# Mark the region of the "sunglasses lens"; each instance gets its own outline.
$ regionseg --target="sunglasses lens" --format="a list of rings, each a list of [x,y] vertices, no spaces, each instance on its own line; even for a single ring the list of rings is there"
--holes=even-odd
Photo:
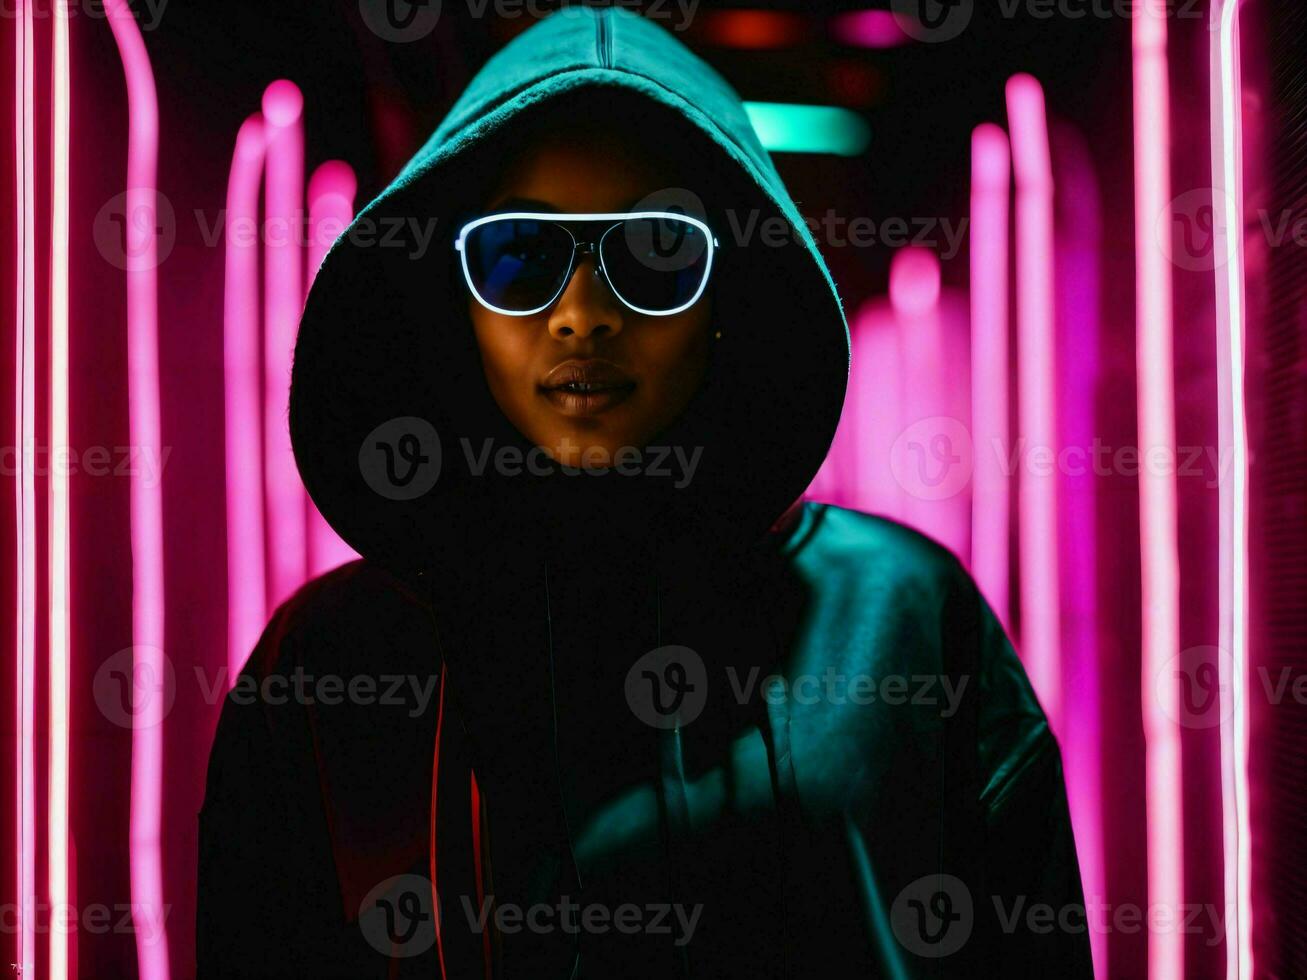
[[[505,219],[480,225],[467,234],[464,245],[467,271],[474,290],[484,303],[511,312],[526,312],[545,306],[563,286],[572,258],[574,243],[567,230],[555,223],[536,219]]]
[[[611,286],[627,304],[637,309],[654,313],[666,313],[684,308],[700,293],[709,270],[712,244],[702,228],[670,215],[651,218],[630,218],[608,231],[601,244],[601,255]]]

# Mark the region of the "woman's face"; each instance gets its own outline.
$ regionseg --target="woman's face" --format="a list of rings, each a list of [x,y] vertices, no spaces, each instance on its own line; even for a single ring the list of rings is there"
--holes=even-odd
[[[470,314],[489,388],[506,417],[521,433],[562,465],[593,468],[613,465],[621,449],[642,449],[679,417],[701,385],[707,368],[711,311],[709,293],[682,314],[658,317],[639,314],[624,305],[595,272],[595,256],[580,255],[570,281],[556,303],[541,313],[521,318],[489,311],[469,295]],[[611,213],[628,211],[646,196],[669,185],[668,175],[635,145],[610,138],[598,140],[553,135],[530,143],[503,175],[485,207],[486,212],[508,209],[568,213]],[[588,394],[575,390],[577,381],[593,386]]]

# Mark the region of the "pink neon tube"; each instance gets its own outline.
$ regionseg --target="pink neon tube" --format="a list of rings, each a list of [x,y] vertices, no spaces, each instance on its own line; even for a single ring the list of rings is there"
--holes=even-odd
[[[1009,80],[1006,91],[1017,193],[1017,278],[1018,406],[1020,433],[1029,451],[1056,454],[1056,406],[1054,386],[1053,215],[1053,187],[1044,97],[1040,84],[1030,75],[1018,74]],[[1019,533],[1021,624],[1021,650],[1034,687],[1055,734],[1061,731],[1060,609],[1056,473],[1040,469],[1028,458],[1021,467],[1019,485]]]
[[[972,135],[971,245],[972,427],[974,446],[971,567],[980,588],[1006,629],[1010,630],[1009,563],[1010,485],[1002,463],[1008,456],[1008,324],[1009,209],[1010,199],[1010,152],[1006,133],[995,124],[982,124]]]
[[[158,107],[154,76],[141,33],[127,0],[106,0],[106,12],[124,68],[129,106],[129,133],[126,221],[128,267],[126,271],[130,434],[133,445],[162,459],[157,338],[157,243],[154,220],[136,220],[137,216],[155,214],[158,146]],[[151,696],[133,715],[130,838],[131,888],[140,980],[168,980],[169,967],[162,879],[161,830],[163,758],[163,697]],[[162,491],[158,483],[133,475],[130,486],[133,593],[134,675],[146,678],[164,677],[164,605]]]
[[[1159,680],[1160,672],[1176,669],[1172,661],[1179,653],[1179,585],[1177,489],[1168,467],[1141,466],[1139,475],[1142,590],[1142,685],[1143,725],[1146,743],[1146,794],[1149,901],[1178,915],[1183,902],[1183,787],[1179,717],[1179,677],[1168,683]],[[1172,278],[1168,261],[1156,238],[1157,218],[1170,207],[1166,10],[1144,3],[1133,21],[1136,266],[1136,341],[1139,454],[1143,458],[1156,451],[1174,459],[1175,444],[1173,358]],[[1178,929],[1149,931],[1148,974],[1151,980],[1181,980],[1184,969],[1184,933]]]
[[[228,606],[228,683],[233,685],[267,620],[264,540],[260,332],[261,304],[259,271],[260,251],[258,234],[259,198],[264,162],[264,123],[257,114],[247,119],[238,131],[227,191],[227,229],[225,244],[224,340]]]
[[[1220,482],[1219,562],[1220,566],[1220,645],[1230,656],[1220,658],[1222,710],[1223,841],[1226,907],[1233,912],[1226,917],[1227,979],[1253,978],[1250,817],[1248,780],[1249,726],[1247,709],[1248,649],[1248,440],[1244,389],[1246,306],[1244,255],[1241,231],[1244,227],[1242,121],[1239,21],[1241,0],[1217,0],[1213,7],[1216,29],[1212,34],[1212,169],[1214,188],[1217,308],[1219,459],[1231,458],[1231,474]]]
[[[69,860],[69,735],[70,601],[69,476],[67,466],[51,465],[49,475],[49,587],[48,592],[49,664],[48,857],[49,903],[54,910],[70,906]],[[68,0],[57,0],[53,21],[52,112],[50,323],[50,395],[49,416],[51,461],[64,458],[69,445],[69,197],[70,76]],[[65,980],[69,975],[69,930],[51,923],[49,947],[49,974],[52,980]]]
[[[904,383],[901,411],[907,427],[899,440],[898,475],[906,485],[904,518],[912,526],[930,535],[966,561],[969,548],[969,496],[958,480],[964,450],[956,444],[954,421],[958,424],[956,437],[964,438],[970,409],[966,402],[966,384],[957,384],[958,371],[965,371],[966,326],[956,303],[943,304],[940,262],[935,253],[922,247],[907,247],[896,252],[890,270],[890,300],[894,313],[901,357],[900,368]]]
[[[831,20],[830,31],[832,38],[843,44],[878,49],[892,48],[911,43],[913,39],[900,28],[895,13],[889,10],[863,10],[841,14]]]
[[[308,259],[310,284],[331,246],[353,218],[357,183],[352,167],[342,161],[327,161],[313,172],[308,185],[309,217],[309,246]],[[342,541],[321,515],[312,501],[308,499],[308,554],[310,575],[318,575],[357,557],[356,553]]]
[[[16,702],[16,895],[19,903],[15,961],[27,971],[35,973],[35,864],[35,710],[36,537],[34,463],[35,427],[35,320],[34,89],[33,12],[30,0],[19,0],[15,25],[15,213],[16,248],[15,413],[15,444],[18,448],[15,511],[17,538],[15,578]]]
[[[1091,468],[1062,467],[1058,495],[1060,525],[1066,546],[1060,549],[1061,620],[1063,688],[1075,695],[1064,698],[1062,751],[1069,809],[1088,909],[1106,909],[1106,866],[1103,835],[1102,744],[1098,582],[1097,477]],[[1101,195],[1088,144],[1074,128],[1053,127],[1056,208],[1065,219],[1057,223],[1055,256],[1058,335],[1059,432],[1061,445],[1078,449],[1093,446],[1096,433],[1096,398],[1099,385],[1100,313]],[[1090,923],[1089,936],[1098,976],[1107,976],[1109,925],[1100,918]]]
[[[307,499],[293,457],[287,420],[287,411],[293,349],[303,302],[304,159],[301,92],[292,82],[283,79],[270,84],[263,95],[263,114],[267,127],[264,245],[265,268],[264,323],[264,484],[267,513],[267,541],[269,565],[269,606],[276,606],[304,582],[307,569],[306,538]]]

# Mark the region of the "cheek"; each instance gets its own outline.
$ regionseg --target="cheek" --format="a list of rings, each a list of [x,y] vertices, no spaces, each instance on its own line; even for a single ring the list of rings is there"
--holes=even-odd
[[[704,304],[673,319],[662,329],[655,328],[647,332],[648,345],[644,352],[644,360],[650,367],[649,375],[656,378],[662,394],[676,401],[675,409],[683,408],[702,383],[709,360],[711,312]]]
[[[487,381],[498,396],[512,389],[515,380],[528,376],[532,350],[532,331],[519,321],[481,309],[472,312],[473,328]]]

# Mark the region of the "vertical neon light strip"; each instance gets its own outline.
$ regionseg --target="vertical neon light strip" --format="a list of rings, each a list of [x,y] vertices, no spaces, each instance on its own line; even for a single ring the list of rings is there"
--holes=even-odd
[[[1101,674],[1097,591],[1098,561],[1097,491],[1099,478],[1091,468],[1062,467],[1058,493],[1060,527],[1066,547],[1060,549],[1061,620],[1063,688],[1075,695],[1064,699],[1062,753],[1068,801],[1087,908],[1106,908],[1106,868],[1103,831]],[[1057,213],[1064,218],[1056,225],[1056,288],[1059,410],[1058,425],[1062,446],[1080,449],[1094,446],[1096,395],[1099,381],[1100,315],[1101,194],[1088,145],[1077,130],[1054,125],[1052,135]],[[1106,977],[1110,930],[1097,920],[1088,931],[1098,976]]]
[[[263,498],[260,330],[261,317],[259,224],[259,196],[265,157],[265,133],[262,118],[257,114],[247,119],[238,131],[227,191],[227,228],[225,244],[224,342],[228,606],[228,683],[233,685],[267,620]]]
[[[1010,633],[1009,562],[1010,484],[1002,464],[1008,453],[1009,429],[1008,295],[1010,176],[1010,151],[1006,133],[995,124],[983,124],[972,133],[971,239],[972,427],[974,450],[971,567],[982,592]]]
[[[1057,454],[1055,401],[1053,184],[1043,89],[1030,75],[1015,75],[1008,82],[1006,91],[1017,192],[1017,274],[1018,404],[1020,434],[1031,451]],[[1061,732],[1060,626],[1056,473],[1035,472],[1028,464],[1021,469],[1019,487],[1019,540],[1022,655],[1053,732]]]
[[[304,160],[301,92],[292,82],[282,79],[270,84],[263,95],[263,115],[268,128],[265,191],[264,400],[264,485],[268,524],[269,606],[276,606],[305,581],[307,566],[306,533],[307,499],[293,457],[287,417],[293,347],[303,303],[303,230]]]
[[[313,172],[308,184],[309,224],[308,279],[310,286],[332,244],[347,227],[354,215],[354,203],[357,190],[357,179],[351,167],[343,161],[327,161]],[[308,575],[315,576],[357,557],[356,553],[344,543],[324,519],[312,501],[308,499]]]
[[[1222,710],[1223,835],[1225,884],[1227,979],[1254,977],[1252,942],[1251,855],[1248,776],[1249,722],[1247,711],[1248,631],[1248,442],[1244,388],[1246,295],[1242,232],[1245,220],[1242,184],[1242,97],[1238,16],[1242,0],[1215,0],[1212,13],[1218,18],[1212,37],[1212,122],[1217,312],[1219,459],[1231,459],[1230,476],[1220,481],[1220,645],[1230,656],[1220,657]]]
[[[48,857],[49,901],[52,909],[69,908],[69,739],[70,600],[69,467],[55,463],[65,458],[69,445],[69,189],[70,79],[68,0],[56,0],[53,19],[50,322],[50,410],[49,527],[49,722]],[[49,949],[51,980],[68,980],[70,930],[51,923]]]
[[[1183,794],[1178,677],[1171,683],[1156,682],[1162,670],[1175,670],[1171,660],[1179,654],[1179,590],[1177,488],[1167,468],[1140,466],[1139,480],[1142,575],[1142,697],[1146,758],[1147,871],[1149,901],[1178,916],[1183,900]],[[1145,460],[1154,451],[1175,458],[1172,284],[1171,270],[1154,232],[1170,201],[1166,10],[1154,2],[1147,2],[1133,21],[1136,275],[1136,341],[1139,452]],[[1184,931],[1177,929],[1149,930],[1148,971],[1149,980],[1181,980],[1184,969]]]
[[[16,692],[16,890],[19,903],[16,958],[25,975],[35,975],[35,817],[34,704],[36,594],[34,445],[35,427],[35,276],[34,135],[33,13],[31,0],[18,0],[18,15],[15,20],[15,210],[16,248],[15,443],[18,448],[15,511],[17,538],[15,578]]]
[[[158,359],[157,254],[157,210],[158,102],[153,72],[140,30],[127,0],[106,0],[106,12],[124,68],[129,108],[126,220],[128,353],[130,435],[133,446],[162,458]],[[163,759],[163,697],[151,695],[143,706],[135,706],[132,745],[130,832],[131,888],[140,980],[168,980],[169,968],[162,880],[161,830]],[[133,593],[134,675],[158,682],[164,675],[164,603],[162,487],[134,474],[130,483]]]

